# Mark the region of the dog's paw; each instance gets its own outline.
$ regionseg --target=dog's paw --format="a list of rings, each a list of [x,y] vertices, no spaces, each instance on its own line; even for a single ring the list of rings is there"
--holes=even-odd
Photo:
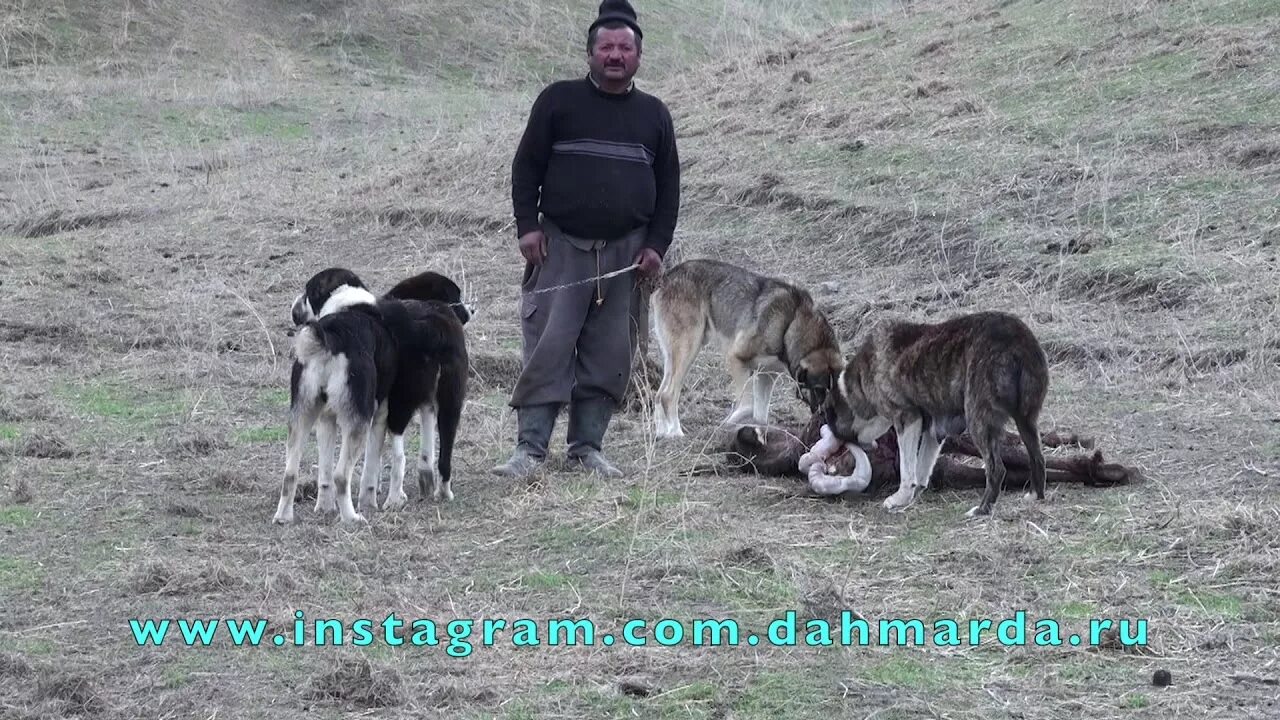
[[[982,505],[972,507],[965,515],[966,518],[978,518],[988,516],[992,513],[989,508],[984,510]]]
[[[678,422],[659,419],[655,423],[655,437],[665,439],[682,438],[684,434]]]
[[[389,495],[384,501],[382,508],[385,511],[397,511],[403,509],[408,503],[408,496],[401,490],[393,495]]]
[[[431,488],[433,488],[436,482],[436,474],[434,469],[430,465],[420,464],[418,468],[418,484],[421,498],[426,498]]]
[[[890,512],[903,512],[907,506],[911,504],[914,498],[910,490],[896,492],[884,500],[883,507]]]
[[[376,509],[377,505],[376,496],[376,489],[370,488],[361,492],[358,498],[357,505],[359,512],[364,512]]]

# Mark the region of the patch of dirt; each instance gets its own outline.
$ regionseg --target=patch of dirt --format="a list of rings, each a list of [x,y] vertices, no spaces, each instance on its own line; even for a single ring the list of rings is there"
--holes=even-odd
[[[307,699],[360,708],[387,708],[403,704],[407,698],[403,681],[397,671],[380,665],[376,666],[367,659],[345,658],[337,663],[336,667],[313,678],[305,694]]]

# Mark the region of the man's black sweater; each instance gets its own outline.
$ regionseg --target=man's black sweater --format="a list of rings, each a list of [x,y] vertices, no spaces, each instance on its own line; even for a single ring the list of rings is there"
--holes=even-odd
[[[657,98],[633,87],[625,94],[611,94],[600,89],[588,78],[555,82],[542,91],[533,105],[528,123],[512,164],[512,196],[518,236],[539,228],[539,211],[570,235],[591,239],[613,239],[648,224],[646,245],[663,256],[672,241],[679,205],[679,165],[673,123],[667,107]]]

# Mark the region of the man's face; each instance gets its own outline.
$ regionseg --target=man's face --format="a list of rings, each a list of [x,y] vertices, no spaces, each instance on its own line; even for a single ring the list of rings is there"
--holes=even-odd
[[[590,69],[598,79],[625,83],[629,82],[638,70],[640,58],[634,33],[631,28],[624,27],[615,29],[602,28],[597,31],[596,40],[588,59]]]

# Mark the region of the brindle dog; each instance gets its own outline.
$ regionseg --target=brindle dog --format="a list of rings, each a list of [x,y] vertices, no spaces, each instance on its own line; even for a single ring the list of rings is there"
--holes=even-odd
[[[1037,500],[1044,500],[1045,466],[1037,424],[1049,384],[1047,357],[1032,331],[1017,317],[1003,312],[978,312],[931,324],[896,320],[881,321],[869,330],[849,358],[824,409],[824,416],[837,438],[872,449],[875,440],[892,428],[897,432],[900,486],[883,504],[890,512],[907,508],[928,485],[943,440],[967,432],[979,449],[986,471],[986,489],[979,504],[966,513],[971,517],[991,514],[1007,474],[999,449],[1008,422],[1012,419],[1029,454],[1031,486]]]

